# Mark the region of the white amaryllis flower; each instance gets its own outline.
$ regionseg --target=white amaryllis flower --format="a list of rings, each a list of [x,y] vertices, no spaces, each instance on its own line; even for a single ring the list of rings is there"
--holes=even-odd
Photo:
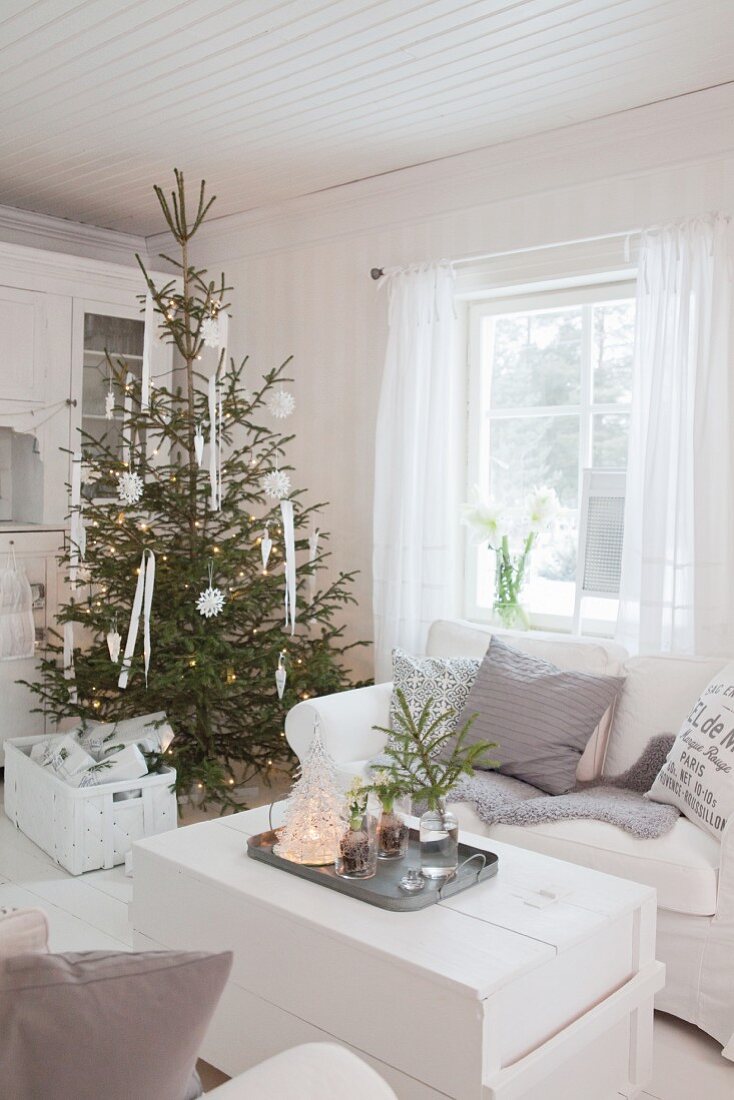
[[[526,504],[531,531],[538,533],[548,527],[557,516],[560,510],[560,505],[555,490],[546,486],[535,490],[526,497]]]
[[[482,543],[488,541],[493,544],[501,538],[500,524],[502,515],[500,506],[493,502],[482,498],[479,493],[475,492],[474,501],[462,505],[461,514],[461,523],[468,527],[472,536],[477,543]]]

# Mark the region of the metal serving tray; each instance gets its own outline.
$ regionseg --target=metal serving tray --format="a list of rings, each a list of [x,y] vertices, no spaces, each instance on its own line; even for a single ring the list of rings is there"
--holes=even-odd
[[[456,875],[440,884],[428,879],[422,891],[413,895],[402,892],[398,884],[408,869],[421,867],[418,832],[411,829],[407,856],[398,860],[378,860],[376,876],[368,879],[347,879],[337,876],[332,865],[316,867],[297,864],[274,854],[273,846],[277,841],[277,831],[267,831],[248,838],[247,847],[249,856],[300,877],[381,908],[396,912],[414,911],[427,908],[497,874],[499,857],[494,853],[459,842],[458,851],[459,866]]]

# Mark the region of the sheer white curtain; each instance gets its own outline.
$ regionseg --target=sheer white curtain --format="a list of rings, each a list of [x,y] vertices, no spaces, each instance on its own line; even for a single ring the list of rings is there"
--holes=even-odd
[[[391,678],[391,651],[396,644],[418,654],[423,651],[429,622],[453,611],[452,596],[454,584],[453,544],[459,521],[455,482],[456,458],[457,373],[455,363],[454,275],[450,263],[435,263],[398,271],[388,276],[389,332],[378,414],[376,438],[373,559],[375,654],[376,679],[385,680]]]
[[[716,214],[643,234],[638,275],[635,355],[618,638],[632,652],[734,653],[734,620],[732,614],[732,582],[734,578],[731,419],[729,340],[731,284],[727,218]]]

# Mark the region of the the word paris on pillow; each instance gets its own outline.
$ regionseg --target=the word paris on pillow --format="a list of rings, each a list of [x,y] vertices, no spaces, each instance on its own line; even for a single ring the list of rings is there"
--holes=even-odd
[[[647,797],[653,800],[677,806],[686,817],[719,840],[728,820],[734,812],[734,661],[715,675],[701,694],[684,723]]]

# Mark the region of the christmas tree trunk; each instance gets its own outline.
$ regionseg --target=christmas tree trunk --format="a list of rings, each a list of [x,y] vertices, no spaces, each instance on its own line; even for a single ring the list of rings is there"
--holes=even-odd
[[[72,715],[84,720],[112,720],[165,710],[175,733],[165,760],[177,768],[179,793],[198,789],[204,800],[242,808],[238,790],[289,757],[283,729],[285,711],[300,699],[340,690],[349,683],[342,659],[347,648],[335,616],[351,601],[351,573],[339,573],[320,586],[328,535],[317,527],[320,504],[306,505],[301,491],[293,489],[284,450],[290,439],[277,427],[294,409],[284,362],[254,384],[247,377],[247,359],[237,366],[222,347],[217,358],[204,350],[224,344],[229,290],[223,276],[217,285],[190,262],[189,245],[211,207],[202,181],[195,214],[188,215],[183,175],[176,170],[176,187],[169,198],[155,188],[167,224],[180,249],[180,258],[162,257],[178,269],[178,276],[158,287],[138,256],[157,333],[146,331],[146,339],[162,339],[175,346],[181,385],[153,378],[148,397],[132,380],[124,360],[110,361],[117,408],[124,407],[122,454],[106,434],[100,440],[82,433],[83,502],[72,510],[72,540],[63,557],[69,572],[70,596],[57,615],[59,624],[73,624],[74,642],[66,626],[66,654],[58,632],[41,663],[41,682],[30,685],[43,709],[57,720]],[[139,636],[132,654],[129,621],[139,602]],[[287,549],[291,521],[293,550],[299,557],[296,577]],[[202,357],[212,358],[209,377],[202,373]],[[77,568],[75,547],[85,550]],[[118,630],[123,651],[115,657]]]

